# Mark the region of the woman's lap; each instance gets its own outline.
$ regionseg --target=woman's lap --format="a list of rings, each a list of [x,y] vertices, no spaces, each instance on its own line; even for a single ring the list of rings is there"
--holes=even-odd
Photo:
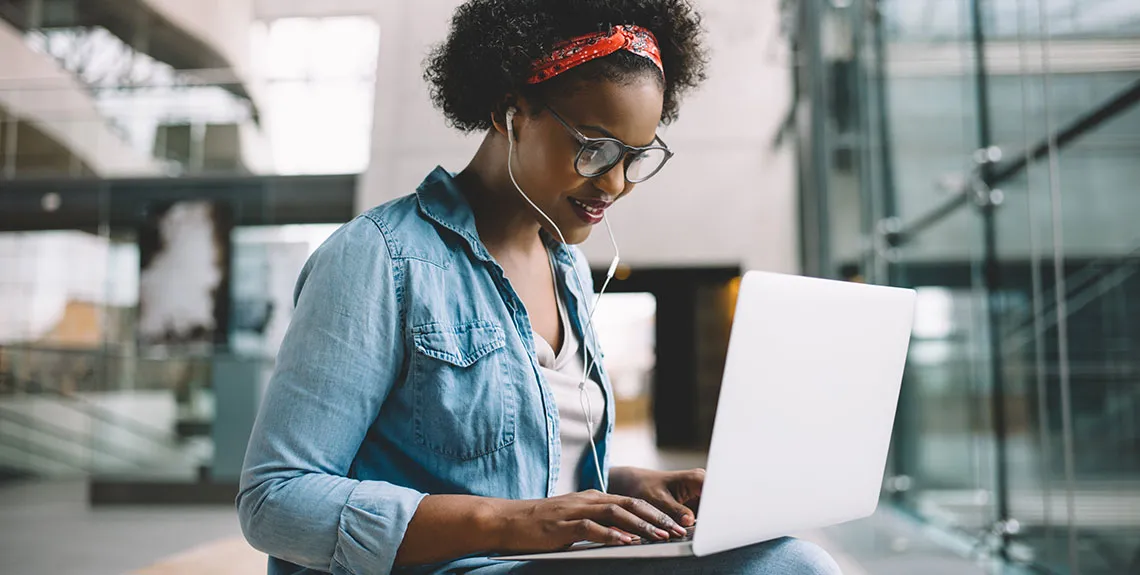
[[[841,571],[829,554],[814,544],[796,539],[784,538],[703,557],[635,560],[556,561],[506,563],[472,571],[469,575],[577,575],[585,573],[601,575],[653,575],[664,573],[675,575],[840,575]]]

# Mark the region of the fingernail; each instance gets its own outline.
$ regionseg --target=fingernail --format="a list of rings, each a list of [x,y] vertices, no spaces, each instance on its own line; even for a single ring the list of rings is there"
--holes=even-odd
[[[669,538],[669,533],[661,529],[656,529],[656,534],[660,539],[664,539]]]
[[[674,526],[672,530],[677,535],[681,537],[684,537],[687,533],[685,529],[679,526]]]
[[[633,538],[627,535],[622,535],[621,537],[621,541],[625,544],[629,544],[633,542]]]

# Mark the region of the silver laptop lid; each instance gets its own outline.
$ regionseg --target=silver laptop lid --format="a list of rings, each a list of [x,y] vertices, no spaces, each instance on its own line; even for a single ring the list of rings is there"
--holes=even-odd
[[[913,319],[915,294],[910,290],[749,271],[743,279],[739,293],[718,406],[693,549],[696,555],[704,555],[818,527],[871,515],[878,502]]]

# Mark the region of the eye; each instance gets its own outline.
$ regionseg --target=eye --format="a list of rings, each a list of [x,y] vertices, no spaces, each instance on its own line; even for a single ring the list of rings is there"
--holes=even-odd
[[[613,141],[604,140],[590,143],[584,147],[578,160],[577,168],[582,175],[590,177],[603,173],[615,164],[622,152],[621,146]]]
[[[639,153],[631,157],[627,164],[626,170],[627,176],[631,182],[636,182],[643,181],[658,172],[667,159],[667,155],[663,150],[657,149],[650,149]]]

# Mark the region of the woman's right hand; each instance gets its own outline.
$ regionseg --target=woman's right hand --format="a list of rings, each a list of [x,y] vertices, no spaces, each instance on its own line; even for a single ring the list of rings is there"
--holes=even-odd
[[[629,544],[638,537],[654,540],[685,536],[685,530],[666,514],[643,500],[622,496],[610,495],[593,490],[549,498],[533,500],[500,500],[496,512],[499,517],[499,543],[497,551],[510,553],[552,551],[566,548],[580,540],[609,544]]]

